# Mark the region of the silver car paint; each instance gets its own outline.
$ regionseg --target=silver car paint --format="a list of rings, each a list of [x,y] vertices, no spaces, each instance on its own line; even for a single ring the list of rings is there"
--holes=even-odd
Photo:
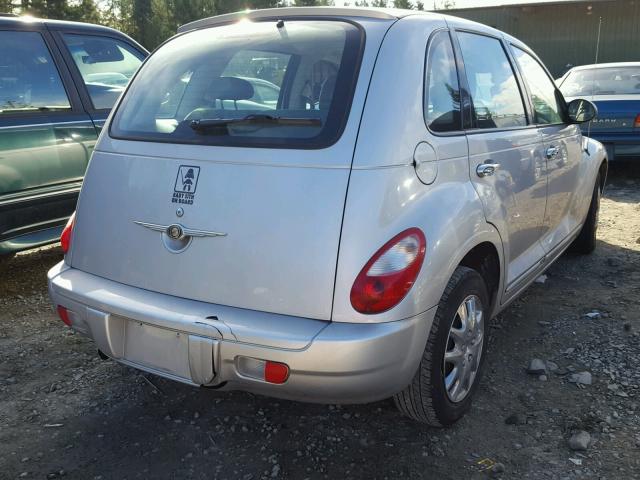
[[[368,84],[362,80],[358,85],[347,127],[337,143],[323,150],[286,150],[173,145],[116,140],[104,135],[100,138],[86,176],[82,200],[79,206],[71,266],[112,280],[162,293],[236,307],[326,320],[330,318],[342,214],[359,120]],[[179,221],[184,227],[228,233],[224,238],[198,238],[181,254],[173,254],[165,248],[160,234],[141,227],[133,222],[168,225],[178,221],[175,211],[180,205],[186,211]],[[201,168],[194,205],[181,205],[170,202],[177,171],[182,164]],[[367,44],[361,69],[361,78],[370,78],[378,46],[391,21],[365,20],[360,23],[367,29]],[[109,224],[109,229],[95,228]]]
[[[70,266],[60,265],[48,273],[52,301],[74,310],[73,320],[113,357],[130,364],[106,339],[112,332],[108,326],[112,315],[194,336],[192,379],[151,368],[156,373],[192,383],[202,378],[201,352],[210,350],[216,359],[214,384],[298,400],[356,402],[375,400],[396,393],[408,383],[420,359],[439,300],[455,268],[473,247],[486,242],[496,247],[502,270],[493,313],[500,311],[537,277],[571,242],[585,218],[597,172],[605,156],[601,145],[591,141],[587,153],[567,147],[570,163],[546,162],[544,134],[534,127],[469,135],[435,136],[424,125],[422,106],[425,49],[431,32],[454,24],[496,35],[500,32],[477,24],[433,14],[408,14],[397,21],[367,17],[366,9],[351,18],[364,26],[368,35],[365,56],[347,127],[339,142],[327,149],[312,151],[249,149],[158,144],[110,139],[103,131],[80,200]],[[192,209],[179,221],[187,226],[229,233],[225,240],[244,235],[247,242],[224,247],[217,239],[205,239],[191,245],[201,262],[223,268],[226,285],[201,284],[203,279],[188,276],[198,262],[162,252],[160,241],[131,220],[164,223],[176,218],[165,187],[149,188],[150,184],[164,185],[186,159],[221,176],[220,195],[206,191],[204,205],[240,205],[236,211]],[[405,228],[419,226],[428,238],[424,265],[411,291],[397,307],[378,315],[361,315],[352,309],[348,294],[359,270],[382,244]],[[237,361],[239,354],[289,363],[293,377],[284,385],[271,385],[239,375]],[[352,9],[278,9],[279,15],[354,15]],[[495,177],[477,178],[474,165],[498,155],[502,170]],[[239,265],[216,258],[218,248],[227,256],[246,261],[241,252],[251,251],[249,271],[260,281],[252,281]],[[319,254],[282,240],[296,236],[305,242],[313,242],[316,234],[326,248]],[[320,205],[305,203],[295,184],[303,180],[311,185],[309,199]],[[564,219],[547,213],[546,188],[555,196],[553,215],[562,207]],[[557,140],[571,137],[575,127],[566,127]],[[520,178],[517,165],[527,164],[527,178]],[[129,266],[142,260],[143,270],[131,273]],[[114,185],[108,178],[127,179],[127,183]],[[123,228],[112,234],[106,226],[113,224]],[[260,243],[260,250],[251,250],[250,239]],[[181,291],[172,273],[177,271],[183,286]],[[288,218],[273,217],[284,208]],[[319,220],[312,230],[308,217]],[[234,203],[222,203],[228,194]],[[283,192],[287,182],[295,187]],[[288,200],[277,204],[274,196]],[[143,347],[136,358],[146,356]],[[186,372],[184,364],[175,371]]]
[[[74,330],[92,337],[101,351],[122,363],[187,384],[212,386],[224,390],[238,389],[282,398],[327,403],[361,403],[384,399],[401,389],[410,381],[424,351],[424,342],[431,327],[435,308],[405,320],[372,325],[353,323],[326,322],[251,311],[172,297],[121,284],[66,266],[62,262],[49,271],[49,291],[53,302],[69,309]],[[263,359],[288,363],[291,374],[285,385],[270,384],[242,375],[237,365],[240,357]],[[131,332],[148,331],[144,343],[131,344]],[[168,342],[164,337],[163,347],[170,343],[169,348],[157,348],[156,336],[171,337],[174,341]],[[215,318],[210,317],[211,312],[217,313]]]

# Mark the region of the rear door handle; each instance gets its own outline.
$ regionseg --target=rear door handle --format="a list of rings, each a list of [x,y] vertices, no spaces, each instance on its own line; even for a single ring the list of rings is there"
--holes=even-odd
[[[556,146],[551,146],[546,149],[546,155],[547,159],[552,159],[556,157],[560,150],[560,148]]]
[[[477,176],[482,178],[488,176],[492,176],[495,172],[501,165],[497,163],[484,163],[478,165],[476,169]]]

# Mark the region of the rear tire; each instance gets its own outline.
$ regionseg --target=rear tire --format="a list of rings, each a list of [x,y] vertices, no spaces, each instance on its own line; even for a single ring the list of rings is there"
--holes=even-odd
[[[579,235],[578,235],[569,248],[572,252],[580,254],[590,254],[595,250],[597,241],[597,233],[599,213],[601,192],[600,187],[600,174],[598,174],[596,180],[588,213]]]
[[[405,415],[419,422],[438,427],[451,425],[463,416],[470,408],[473,395],[480,380],[487,346],[487,336],[490,307],[490,301],[485,282],[479,273],[473,269],[461,266],[457,268],[451,278],[439,303],[424,353],[417,371],[410,385],[394,396],[394,401],[398,409]],[[462,323],[460,311],[470,313],[469,301],[476,305],[476,315],[468,315],[466,326]],[[455,376],[456,367],[460,378],[458,392],[454,392],[456,383],[451,381]],[[463,352],[458,360],[456,352]],[[451,362],[452,358],[463,363]],[[474,338],[481,332],[479,340]],[[450,384],[445,385],[446,379]]]

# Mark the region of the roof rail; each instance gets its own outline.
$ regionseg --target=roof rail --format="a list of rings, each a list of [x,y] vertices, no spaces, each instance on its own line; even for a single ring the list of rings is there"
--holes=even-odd
[[[18,17],[19,15],[12,13],[6,13],[0,12],[0,17]]]

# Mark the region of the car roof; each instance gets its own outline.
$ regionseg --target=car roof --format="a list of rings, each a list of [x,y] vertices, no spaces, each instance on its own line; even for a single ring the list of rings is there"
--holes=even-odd
[[[613,62],[609,63],[605,63],[585,65],[578,66],[570,68],[570,71],[576,71],[590,69],[588,70],[595,69],[609,68],[632,67],[640,67],[640,62]]]
[[[355,17],[384,20],[396,20],[411,15],[418,15],[429,16],[433,18],[443,18],[444,14],[422,11],[387,8],[335,7],[284,7],[258,10],[247,10],[221,15],[206,18],[185,24],[178,28],[178,33],[196,29],[238,21],[243,19],[254,20],[266,18],[309,17]]]
[[[232,23],[242,20],[277,19],[292,17],[298,18],[303,17],[334,18],[363,18],[368,19],[394,21],[411,16],[417,16],[431,20],[436,19],[454,23],[477,31],[502,37],[519,46],[530,50],[524,43],[502,31],[478,22],[443,14],[444,13],[418,10],[368,7],[337,7],[328,6],[324,7],[289,7],[252,10],[245,10],[206,18],[188,23],[179,27],[177,33],[182,33],[196,29],[205,28]]]
[[[5,15],[0,16],[0,27],[24,25],[27,29],[30,26],[45,26],[54,29],[65,29],[77,31],[85,30],[92,32],[100,32],[127,36],[121,32],[112,28],[104,26],[88,23],[37,18],[26,15],[24,16]]]

